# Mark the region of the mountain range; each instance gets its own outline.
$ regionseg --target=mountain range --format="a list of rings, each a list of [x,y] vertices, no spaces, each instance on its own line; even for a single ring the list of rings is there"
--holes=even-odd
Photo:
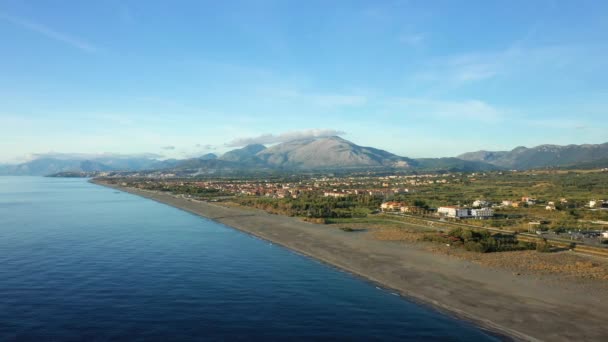
[[[17,165],[0,165],[0,175],[45,175],[66,172],[88,172],[111,171],[136,172],[160,170],[176,172],[183,175],[192,175],[222,171],[241,172],[267,170],[340,170],[379,169],[413,171],[484,171],[510,169],[524,170],[538,168],[567,167],[608,167],[608,143],[591,145],[543,145],[531,148],[518,147],[510,151],[484,151],[470,152],[451,158],[421,158],[415,159],[399,156],[383,150],[370,147],[360,146],[337,136],[301,139],[286,142],[267,147],[258,143],[229,151],[220,156],[211,153],[195,158],[179,160],[159,160],[151,158],[101,157],[84,160],[74,159],[41,158]]]
[[[69,171],[74,172],[117,171],[135,171],[157,169],[166,169],[174,166],[179,162],[176,160],[159,160],[151,158],[139,157],[108,157],[104,156],[90,159],[73,158],[71,159],[43,157],[28,162],[14,165],[0,165],[0,175],[28,175],[32,176],[47,175],[56,173]]]
[[[521,170],[538,168],[557,167],[574,166],[585,163],[600,162],[600,167],[602,159],[608,159],[608,143],[596,144],[572,145],[563,146],[555,145],[542,145],[531,148],[527,148],[522,146],[517,147],[510,151],[480,151],[461,154],[457,158],[464,160],[488,163],[504,169],[516,169]]]

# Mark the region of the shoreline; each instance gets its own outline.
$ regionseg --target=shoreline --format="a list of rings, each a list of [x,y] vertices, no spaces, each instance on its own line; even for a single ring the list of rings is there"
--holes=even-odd
[[[327,226],[303,222],[294,218],[269,214],[259,210],[229,207],[177,197],[170,194],[146,191],[103,182],[93,179],[91,183],[111,188],[143,197],[198,215],[264,240],[274,243],[333,267],[340,269],[397,293],[406,299],[418,304],[431,307],[443,313],[475,325],[489,334],[500,338],[531,341],[548,340],[556,341],[585,340],[594,341],[608,338],[608,332],[603,327],[605,323],[604,313],[608,311],[608,303],[581,291],[574,285],[568,288],[557,288],[533,276],[516,276],[507,271],[487,268],[468,262],[430,253],[409,245],[364,239],[360,235],[329,228]]]

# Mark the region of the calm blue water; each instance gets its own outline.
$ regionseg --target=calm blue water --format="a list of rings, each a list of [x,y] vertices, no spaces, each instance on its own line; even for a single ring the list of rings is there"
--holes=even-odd
[[[406,339],[482,341],[494,339],[476,328],[404,300],[355,277],[227,227],[159,203],[91,184],[82,179],[59,179],[28,177],[0,177],[0,340],[160,340],[254,340],[309,339],[389,340]]]

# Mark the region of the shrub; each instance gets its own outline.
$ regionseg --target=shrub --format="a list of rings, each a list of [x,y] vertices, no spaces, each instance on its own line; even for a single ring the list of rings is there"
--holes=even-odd
[[[452,237],[461,238],[462,240],[463,230],[462,228],[461,228],[454,228],[450,230],[447,235]]]
[[[481,231],[461,228],[453,228],[446,234],[427,234],[421,239],[424,241],[430,241],[449,244],[455,247],[463,246],[466,250],[479,253],[500,252],[506,251],[529,250],[537,248],[537,243],[519,242],[515,236],[511,234],[493,234],[488,231],[482,230]]]
[[[533,250],[537,248],[537,244],[533,242],[529,242],[519,241],[517,244],[518,249],[523,250]]]
[[[367,217],[370,212],[370,210],[366,208],[355,208],[353,209],[352,210],[352,217],[358,218],[362,218]]]
[[[484,253],[488,252],[488,246],[480,242],[469,241],[464,244],[464,246],[467,251],[471,251],[480,253]]]
[[[423,241],[427,241],[443,243],[450,243],[450,240],[444,236],[440,234],[425,234],[422,238]]]
[[[484,253],[487,252],[492,252],[501,251],[500,246],[500,245],[497,240],[491,237],[487,237],[480,241],[480,242],[484,247]]]
[[[548,244],[546,240],[543,240],[543,241],[536,244],[536,250],[537,252],[546,253],[551,252],[551,247],[549,243]]]
[[[474,238],[474,234],[472,230],[467,230],[462,232],[461,238],[465,241],[473,240]]]
[[[325,224],[330,223],[329,220],[328,220],[324,218],[312,218],[306,217],[308,218],[303,218],[304,221],[319,224]]]

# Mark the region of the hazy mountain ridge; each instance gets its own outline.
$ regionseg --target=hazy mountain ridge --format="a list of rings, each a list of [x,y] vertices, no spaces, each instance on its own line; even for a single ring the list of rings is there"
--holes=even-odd
[[[208,153],[206,154],[201,156],[197,159],[204,160],[210,160],[217,159],[218,157],[216,154],[212,153]]]
[[[511,169],[525,169],[568,166],[585,163],[589,163],[599,160],[608,158],[608,143],[600,144],[566,145],[565,146],[555,145],[542,145],[530,148],[519,146],[510,151],[487,151],[483,150],[461,154],[457,158],[464,160],[488,163],[502,168]]]
[[[87,160],[65,160],[50,158],[42,158],[16,165],[8,165],[0,166],[0,175],[46,175],[52,173],[67,171],[92,171],[96,168],[96,171],[102,171],[109,170],[109,167],[98,162]]]
[[[123,157],[118,158],[107,157],[80,159],[39,158],[31,161],[15,165],[0,165],[0,175],[42,176],[52,174],[63,172],[129,171],[134,171],[171,168],[177,164],[177,160],[165,160],[163,161],[149,158],[133,157],[129,158]]]
[[[517,147],[510,151],[479,151],[466,153],[454,158],[423,158],[413,159],[396,155],[376,148],[360,146],[337,136],[330,137],[299,139],[267,147],[258,143],[229,151],[220,156],[210,153],[197,158],[178,160],[160,160],[143,157],[103,157],[88,159],[69,159],[41,158],[17,165],[0,165],[0,175],[46,175],[67,172],[96,172],[119,171],[135,172],[163,170],[169,172],[174,171],[191,175],[221,171],[248,172],[259,170],[315,170],[382,169],[444,171],[487,171],[503,169],[527,169],[553,167],[574,168],[578,166],[586,168],[608,166],[608,143],[564,146],[554,145],[541,145],[533,148]]]
[[[415,159],[417,163],[416,165],[418,169],[433,171],[448,171],[461,172],[484,171],[488,171],[501,170],[502,168],[486,162],[465,160],[452,157],[447,157],[443,158],[421,158]]]

